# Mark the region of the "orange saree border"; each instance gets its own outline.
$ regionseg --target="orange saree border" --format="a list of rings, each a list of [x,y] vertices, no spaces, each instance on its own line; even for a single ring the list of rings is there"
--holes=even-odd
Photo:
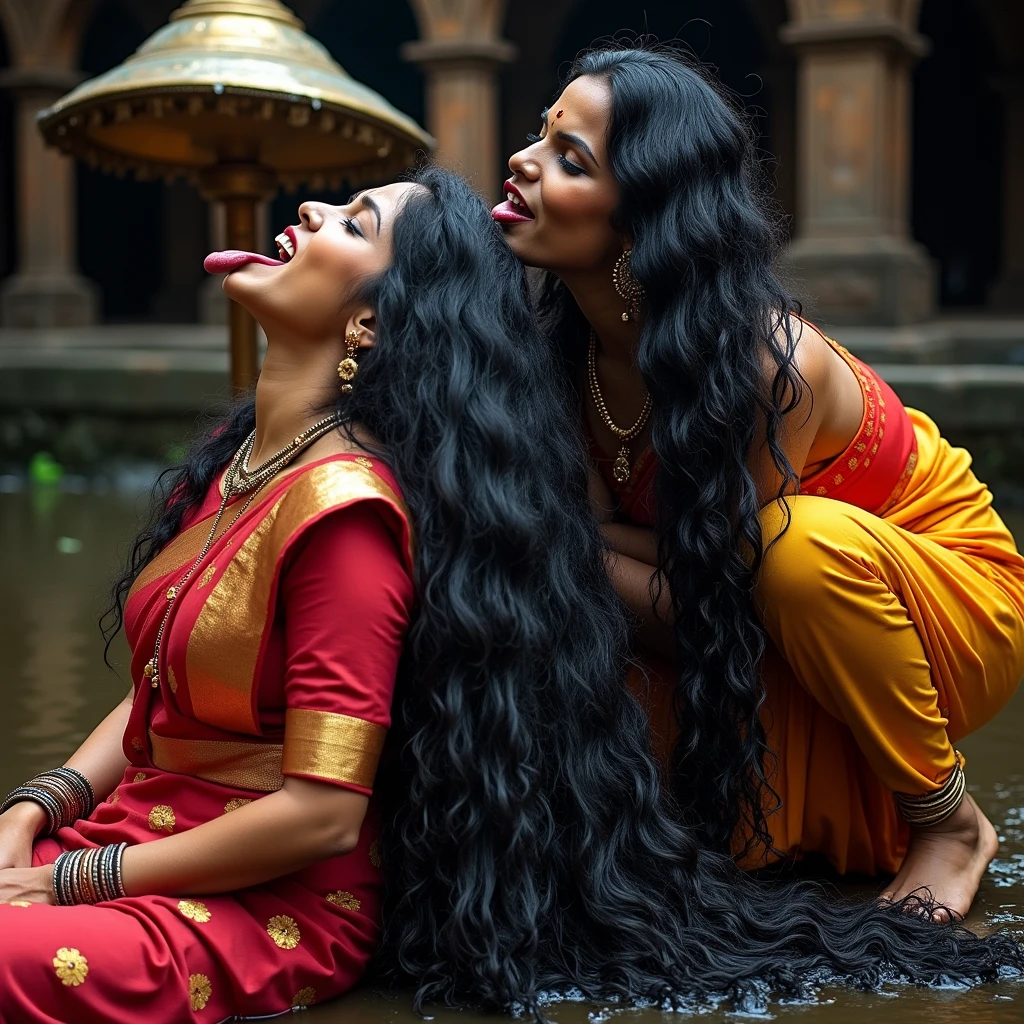
[[[228,565],[209,591],[188,637],[186,660],[189,694],[194,716],[205,723],[237,733],[258,735],[260,731],[254,712],[255,679],[283,554],[300,533],[321,515],[363,499],[381,500],[400,517],[406,528],[406,554],[412,566],[412,539],[408,513],[404,503],[386,481],[371,471],[372,463],[367,459],[335,459],[298,473],[262,516],[245,539],[238,542]]]

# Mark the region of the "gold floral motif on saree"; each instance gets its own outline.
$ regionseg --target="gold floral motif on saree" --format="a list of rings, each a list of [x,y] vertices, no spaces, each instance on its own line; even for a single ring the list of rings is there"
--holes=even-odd
[[[267,931],[274,943],[281,949],[290,950],[297,948],[301,940],[301,934],[297,922],[288,915],[276,915],[268,920]]]
[[[291,1002],[291,1008],[296,1009],[306,1008],[314,1003],[316,998],[316,990],[312,987],[308,986],[301,989],[296,993]]]
[[[146,773],[140,772],[134,776],[133,781],[135,783],[140,783],[146,781],[147,777]]]
[[[172,808],[168,805],[156,805],[150,811],[148,817],[148,826],[153,831],[172,833],[176,824],[176,817]]]
[[[177,908],[184,917],[199,924],[203,924],[207,923],[211,920],[212,915],[208,907],[200,901],[184,899],[178,902]]]
[[[282,552],[301,529],[327,511],[364,499],[382,499],[407,522],[409,517],[403,503],[385,481],[355,461],[342,460],[325,463],[297,475],[263,515],[257,526],[241,541],[217,582],[210,588],[187,643],[186,666],[191,705],[197,720],[237,733],[259,735],[254,698],[255,678],[266,629],[273,590],[279,573]]]
[[[239,809],[251,803],[253,801],[249,798],[233,798],[226,803],[224,807],[224,813],[227,814]]]
[[[345,910],[352,911],[359,911],[361,907],[361,901],[350,892],[346,891],[337,891],[331,893],[326,896],[326,900],[333,905]]]
[[[77,948],[62,947],[57,950],[52,962],[57,977],[65,987],[77,987],[83,984],[89,972],[88,960],[80,952]]]
[[[212,995],[212,987],[209,977],[200,973],[189,975],[189,993],[190,1005],[193,1011],[199,1011],[205,1008]]]

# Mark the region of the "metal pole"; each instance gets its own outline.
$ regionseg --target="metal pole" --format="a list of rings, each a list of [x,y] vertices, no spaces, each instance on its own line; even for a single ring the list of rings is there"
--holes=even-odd
[[[230,370],[232,390],[236,393],[248,389],[256,380],[258,375],[256,322],[250,313],[238,303],[231,299],[229,307],[230,349]],[[255,251],[257,245],[256,232],[256,199],[236,196],[224,199],[227,248],[249,251]]]
[[[207,199],[224,202],[227,248],[253,251],[257,248],[256,227],[256,203],[273,196],[277,187],[275,175],[270,169],[255,163],[224,163],[205,171],[201,186],[202,193]],[[232,388],[237,393],[251,387],[258,375],[256,331],[256,322],[244,308],[231,300],[229,304],[230,349],[230,371]]]

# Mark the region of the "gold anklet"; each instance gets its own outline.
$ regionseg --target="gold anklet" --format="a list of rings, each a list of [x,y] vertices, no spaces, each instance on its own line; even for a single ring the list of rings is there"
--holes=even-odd
[[[897,809],[904,820],[912,827],[919,828],[932,826],[941,822],[949,817],[959,808],[966,791],[965,776],[963,770],[964,759],[959,751],[955,751],[956,762],[950,775],[940,789],[932,793],[923,795],[915,795],[900,793],[893,794]]]

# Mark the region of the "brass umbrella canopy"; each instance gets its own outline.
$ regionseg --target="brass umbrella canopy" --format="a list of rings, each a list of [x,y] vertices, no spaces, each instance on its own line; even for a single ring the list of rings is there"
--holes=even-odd
[[[281,184],[290,190],[304,184],[318,189],[383,180],[415,163],[417,150],[431,150],[434,140],[415,123],[372,90],[354,80],[318,43],[304,32],[302,22],[278,0],[187,0],[153,36],[119,66],[82,84],[38,115],[45,141],[101,170],[122,174],[131,172],[141,179],[187,177],[207,199],[224,202],[228,248],[256,250],[256,203],[273,196]],[[231,302],[231,380],[236,389],[248,386],[257,376],[256,324],[245,310]]]

